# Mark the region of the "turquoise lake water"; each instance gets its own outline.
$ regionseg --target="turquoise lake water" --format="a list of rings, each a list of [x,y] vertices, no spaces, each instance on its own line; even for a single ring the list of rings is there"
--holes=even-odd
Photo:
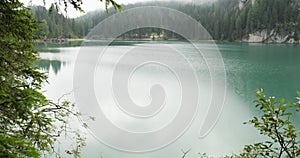
[[[136,153],[126,152],[109,147],[109,143],[102,142],[96,139],[91,132],[86,132],[87,141],[87,145],[83,152],[84,157],[103,157],[107,158],[126,157],[178,157],[182,157],[182,150],[186,150],[191,149],[189,157],[195,157],[200,153],[206,152],[210,155],[217,156],[239,152],[245,144],[253,143],[265,139],[257,133],[250,125],[243,125],[243,122],[248,120],[259,113],[252,102],[255,98],[255,91],[259,88],[263,88],[268,96],[275,96],[278,98],[285,98],[290,101],[295,101],[296,91],[300,91],[300,45],[268,44],[225,43],[216,43],[220,52],[225,65],[226,75],[226,90],[224,106],[217,122],[212,130],[205,137],[201,138],[197,137],[197,132],[202,117],[195,119],[184,133],[170,144],[156,150],[149,152]],[[211,79],[210,73],[204,59],[196,51],[191,44],[184,42],[172,42],[128,41],[116,41],[107,48],[107,52],[95,69],[94,78],[96,87],[93,91],[101,104],[110,105],[103,107],[107,118],[121,128],[127,128],[134,131],[158,129],[168,124],[168,120],[172,120],[178,111],[180,99],[180,84],[176,83],[176,76],[165,67],[153,64],[150,64],[136,71],[136,75],[132,74],[132,81],[129,86],[129,92],[135,103],[140,104],[146,104],[152,101],[149,97],[149,86],[154,83],[159,83],[166,86],[165,92],[168,93],[165,108],[170,108],[169,111],[165,111],[165,115],[159,116],[160,120],[153,119],[145,123],[141,121],[131,122],[128,116],[123,119],[118,117],[124,116],[115,114],[111,111],[111,101],[108,96],[101,98],[102,89],[109,89],[109,84],[103,83],[105,79],[115,67],[116,62],[125,54],[137,47],[146,50],[152,49],[157,50],[163,45],[176,50],[186,58],[194,68],[195,73],[198,78],[201,99],[203,99],[197,115],[201,115],[207,109],[203,108],[208,104],[212,87],[209,83]],[[80,42],[73,42],[62,44],[47,44],[39,43],[38,47],[41,59],[38,63],[42,71],[46,72],[49,76],[49,84],[44,85],[45,95],[54,100],[69,92],[73,92],[76,88],[73,83],[74,79],[74,72],[75,64],[88,65],[90,59],[77,61],[78,53],[84,53],[82,48],[101,48],[105,45],[99,41],[88,42],[82,47]],[[182,63],[170,56],[166,57],[161,51],[162,57],[171,60],[180,70]],[[300,123],[300,114],[296,113],[292,119],[298,126]],[[211,43],[199,43],[200,47],[210,48]],[[75,102],[76,99],[72,93],[65,98]],[[82,85],[75,86],[85,86],[87,81],[82,75]],[[140,140],[134,140],[128,144],[134,143]],[[88,102],[86,109],[90,106]],[[91,54],[86,52],[87,56]],[[148,55],[145,53],[145,59]],[[167,101],[171,102],[170,106]]]

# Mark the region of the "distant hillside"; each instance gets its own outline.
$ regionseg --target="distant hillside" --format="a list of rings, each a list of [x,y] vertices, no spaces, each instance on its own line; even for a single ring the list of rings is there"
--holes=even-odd
[[[200,5],[172,2],[174,3],[166,2],[159,2],[140,3],[123,6],[124,10],[140,6],[147,6],[152,5],[163,6],[176,9],[189,15],[200,22],[209,32],[215,40],[241,41],[250,42],[289,43],[298,43],[300,34],[300,0],[219,0],[213,3]],[[103,11],[96,11],[75,19],[67,19],[55,12],[55,10],[51,15],[44,9],[38,7],[33,12],[38,20],[46,22],[41,28],[40,34],[44,33],[48,37],[83,37],[96,25],[102,20],[115,13],[111,8],[108,15]],[[119,38],[128,39],[135,38],[158,37],[162,36],[165,39],[181,38],[179,36],[166,30],[149,28],[145,28],[138,30],[134,30],[127,33]]]
[[[34,14],[35,18],[40,24],[40,29],[38,30],[36,34],[42,38],[75,38],[84,37],[85,35],[83,28],[82,29],[83,25],[73,19],[69,19],[64,16],[60,14],[54,9],[50,12],[45,7],[41,6],[34,6],[30,7],[33,14]]]
[[[299,40],[300,18],[300,0],[220,0],[209,7],[199,6],[194,9],[196,10],[186,9],[181,11],[185,12],[200,21],[207,29],[216,40],[242,40],[248,42],[268,42],[281,43],[297,41]]]

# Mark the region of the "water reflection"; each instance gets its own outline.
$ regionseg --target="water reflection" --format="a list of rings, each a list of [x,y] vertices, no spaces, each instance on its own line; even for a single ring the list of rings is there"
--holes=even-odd
[[[277,99],[284,98],[288,101],[295,102],[296,92],[300,90],[300,85],[299,81],[300,77],[300,65],[299,58],[300,60],[299,45],[277,45],[255,44],[244,44],[224,43],[218,45],[224,59],[227,75],[227,82],[229,87],[233,89],[234,93],[250,107],[253,107],[253,101],[255,99],[255,91],[259,88],[263,88],[267,96],[275,96]],[[299,128],[300,126],[299,113],[293,112],[293,116],[291,119]],[[258,114],[257,109],[250,108],[253,114]]]
[[[60,48],[64,48],[79,47],[81,46],[83,41],[81,40],[77,40],[75,41],[59,42],[37,42],[35,46],[36,50],[38,50],[38,52],[42,52],[57,53],[61,53]]]
[[[54,73],[57,74],[58,74],[62,67],[66,65],[66,62],[57,60],[56,60],[41,59],[35,64],[39,67],[41,67],[39,68],[43,71],[49,72],[50,68],[51,68]]]
[[[176,143],[172,144],[168,150],[163,150],[153,153],[144,154],[143,157],[162,157],[161,155],[165,155],[164,157],[177,157],[181,155],[181,149],[193,148],[189,156],[196,157],[198,152],[206,152],[212,155],[221,155],[228,154],[239,151],[244,144],[251,144],[260,140],[258,133],[251,126],[243,125],[242,122],[248,120],[254,116],[259,114],[253,105],[252,101],[255,97],[254,93],[257,88],[264,88],[267,94],[285,98],[290,101],[294,101],[295,92],[300,89],[299,79],[300,79],[300,60],[299,46],[285,45],[270,45],[230,43],[218,43],[219,48],[223,56],[226,68],[228,91],[224,108],[221,118],[213,131],[204,139],[195,140],[192,133],[188,133],[181,138]],[[45,48],[58,51],[44,51],[40,53],[41,59],[37,64],[41,69],[49,72],[49,86],[45,87],[47,89],[46,96],[54,100],[71,91],[74,90],[72,81],[73,77],[74,63],[77,57],[76,53],[81,47],[70,47],[68,44],[60,45],[51,43],[46,45],[40,45]],[[101,151],[104,157],[122,157],[126,158],[141,157],[141,155],[133,155],[129,153],[123,153],[109,148],[102,144],[97,142],[93,136],[87,134],[87,146],[83,152],[83,157],[92,157],[99,156]],[[144,43],[144,41],[137,42],[135,41],[124,41],[114,43],[111,47],[117,50],[109,55],[113,57],[119,53],[131,48],[136,44]],[[183,43],[178,46],[192,61],[195,56],[189,56],[192,52],[189,46]],[[203,81],[209,73],[202,71],[203,66],[201,62],[195,61],[199,74],[203,75]],[[293,118],[291,118],[296,125],[300,125],[299,114],[295,113]],[[101,45],[104,41],[90,41],[87,46]],[[105,68],[109,68],[111,64],[109,59]],[[191,127],[191,132],[199,130],[195,127]],[[154,42],[150,42],[147,45],[152,47]],[[85,85],[86,80],[82,80],[82,85]]]
[[[76,41],[60,42],[37,42],[36,46],[37,50],[39,48],[57,48],[61,47],[59,48],[64,47],[77,47],[81,46],[81,45],[83,41],[81,40],[76,40]]]
[[[234,88],[236,94],[240,95],[245,101],[250,102],[254,99],[254,92],[259,88],[264,88],[267,94],[285,98],[289,100],[294,100],[295,92],[300,89],[299,79],[300,77],[300,61],[299,46],[287,45],[267,45],[259,44],[261,45],[236,44],[232,44],[224,43],[218,45],[222,54],[226,66],[227,76],[227,81],[230,87]]]
[[[59,53],[60,51],[61,50],[57,48],[62,48],[88,46],[106,46],[108,43],[108,41],[96,40],[85,40],[87,41],[83,43],[83,40],[77,40],[75,41],[71,41],[59,43],[60,42],[37,42],[35,48],[40,52],[44,52]],[[165,41],[138,41],[134,40],[130,41],[116,40],[108,44],[111,46],[132,46],[137,44],[141,44],[149,42],[154,43],[162,43]]]

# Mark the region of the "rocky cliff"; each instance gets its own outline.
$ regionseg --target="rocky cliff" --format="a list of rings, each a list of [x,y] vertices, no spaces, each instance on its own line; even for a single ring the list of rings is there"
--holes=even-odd
[[[296,44],[300,43],[300,30],[299,26],[300,0],[296,1],[292,1],[289,3],[281,3],[286,5],[284,11],[280,11],[283,9],[278,6],[282,6],[279,0],[273,3],[271,1],[263,0],[240,0],[238,5],[241,12],[245,11],[247,6],[249,11],[246,17],[250,20],[246,23],[250,25],[244,30],[247,30],[243,36],[242,42],[257,43],[285,43]],[[272,6],[268,6],[268,4],[272,4]]]
[[[282,33],[280,33],[274,29],[270,31],[264,30],[258,31],[248,35],[247,37],[243,39],[243,42],[256,43],[285,43],[296,44],[300,43],[299,31],[294,31]]]

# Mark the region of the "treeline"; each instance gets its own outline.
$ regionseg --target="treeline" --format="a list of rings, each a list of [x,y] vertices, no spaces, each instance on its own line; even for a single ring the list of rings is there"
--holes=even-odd
[[[220,0],[214,3],[200,5],[187,3],[164,2],[158,3],[159,2],[140,3],[123,6],[124,10],[140,6],[151,5],[163,6],[176,9],[189,15],[201,23],[205,27],[215,40],[240,40],[249,34],[260,30],[275,31],[283,34],[293,32],[296,40],[300,30],[300,0]],[[109,14],[107,14],[103,11],[98,11],[92,12],[75,19],[68,19],[54,10],[51,14],[44,7],[36,7],[32,10],[38,21],[42,22],[41,28],[38,33],[47,37],[62,37],[73,38],[86,36],[91,29],[101,21],[115,13],[113,9],[109,10]],[[158,36],[162,34],[167,39],[180,37],[173,33],[162,29],[145,28],[138,30],[134,30],[122,35],[122,39],[135,38],[143,38],[148,37],[154,34]]]
[[[234,40],[241,39],[249,34],[257,31],[266,30],[270,33],[272,29],[280,34],[286,34],[290,32],[295,32],[295,38],[300,30],[300,1],[298,0],[220,0],[215,3],[209,6],[185,6],[178,10],[180,10],[190,15],[201,22],[204,27],[210,32],[214,39],[221,40]]]
[[[34,14],[36,21],[40,23],[40,29],[35,33],[41,38],[77,38],[84,37],[85,35],[84,31],[83,26],[82,24],[76,21],[76,19],[71,19],[67,18],[63,15],[58,13],[57,10],[54,9],[50,11],[45,8],[46,7],[38,6],[33,6],[31,7],[30,7],[33,14]]]

